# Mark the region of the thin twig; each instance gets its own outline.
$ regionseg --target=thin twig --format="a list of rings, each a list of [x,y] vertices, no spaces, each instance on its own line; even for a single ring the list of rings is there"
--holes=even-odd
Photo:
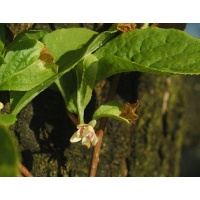
[[[22,175],[26,177],[33,177],[33,175],[29,172],[27,168],[21,164],[19,164],[19,168]]]
[[[71,121],[76,125],[78,125],[80,123],[79,119],[76,118],[73,113],[71,113],[67,108],[67,114]]]
[[[107,118],[102,118],[100,122],[99,128],[97,132],[98,140],[98,141],[95,147],[94,147],[92,159],[90,170],[90,174],[89,175],[90,177],[94,177],[96,176],[97,166],[98,166],[100,150],[104,133],[105,128],[107,123]],[[113,79],[106,102],[107,100],[107,102],[113,99],[117,88],[118,83],[120,79],[120,74],[118,74],[114,76]]]

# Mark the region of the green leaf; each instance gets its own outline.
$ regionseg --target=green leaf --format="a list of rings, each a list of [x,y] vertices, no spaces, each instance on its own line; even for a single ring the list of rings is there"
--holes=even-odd
[[[57,57],[57,63],[61,63],[61,66],[59,66],[59,70],[58,74],[55,75],[41,84],[39,85],[27,92],[21,92],[15,91],[17,92],[12,91],[11,96],[11,108],[12,114],[17,115],[21,110],[24,106],[25,106],[35,97],[41,92],[48,87],[55,81],[59,79],[65,74],[71,70],[85,55],[86,49],[87,51],[87,46],[85,46],[79,49],[75,50],[76,47],[77,49],[77,44],[75,43],[74,42],[75,46],[71,46],[71,49],[74,49],[72,55],[68,57],[67,61],[62,65],[62,62],[58,59],[60,56],[61,60],[63,58],[63,54],[67,55],[67,52],[59,51],[59,47],[63,46],[63,43],[58,40],[54,40],[54,44],[56,43],[57,48],[61,55],[59,55],[51,49],[50,52],[54,52],[52,53],[54,57],[55,53]],[[43,39],[46,44],[50,49],[51,47],[51,42],[53,41],[53,37],[45,37],[49,35],[47,34]],[[90,36],[89,41],[93,36],[93,32]],[[80,35],[81,35],[81,31],[76,33]],[[64,40],[66,39],[67,35],[66,33],[65,38],[63,35]],[[59,34],[61,32],[58,32],[58,36]],[[69,84],[73,84],[72,82]],[[55,42],[58,41],[58,43]]]
[[[0,54],[1,54],[4,48],[5,38],[5,29],[4,24],[0,24]]]
[[[106,67],[110,70],[105,76],[105,78],[115,73],[127,71],[137,71],[155,74],[200,74],[200,40],[193,37],[182,31],[173,29],[150,28],[142,30],[140,29],[135,29],[130,32],[122,34],[110,41],[101,48],[94,53],[100,61],[98,74],[102,74],[96,79],[101,80]],[[127,70],[122,66],[124,62],[129,69]]]
[[[15,41],[18,42],[24,40],[31,39],[35,40],[39,40],[47,34],[49,32],[42,30],[27,30],[25,31],[24,31],[20,33],[16,36]]]
[[[52,62],[49,54],[44,50],[44,46],[41,42],[34,40],[24,40],[20,41],[11,47],[7,52],[4,60],[4,64],[0,67],[0,90],[13,90],[24,91],[29,90],[40,84],[51,77],[56,74],[57,70],[57,66]]]
[[[3,64],[4,60],[3,56],[0,55],[0,66]]]
[[[98,33],[91,30],[80,28],[69,28],[67,29],[61,29],[57,30],[45,35],[42,40],[42,41],[46,46],[49,50],[51,54],[54,58],[56,63],[59,67],[59,71],[61,71],[72,65],[68,63],[70,63],[74,61],[72,60],[76,60],[77,55],[75,51],[79,49],[86,49],[83,47],[87,47],[88,45],[94,38],[97,34]]]
[[[62,95],[65,102],[65,104],[68,110],[73,113],[77,114],[78,113],[77,106],[77,93],[76,95],[77,87],[77,80],[76,73],[74,69],[71,69],[68,73],[64,74],[61,78],[56,80],[55,82],[58,88]]]
[[[64,52],[69,51],[69,52],[80,46],[84,46],[85,45],[81,42],[89,43],[88,41],[90,41],[94,36],[95,35],[96,37],[96,32],[85,29],[77,28],[73,28],[69,29],[65,29],[57,30],[50,38],[49,33],[43,40],[43,42],[46,43],[47,47],[52,48],[51,52],[54,56],[59,58],[62,54],[64,58],[67,54],[64,55]],[[58,80],[56,80],[56,83],[65,101],[65,103],[69,111],[78,114],[77,105],[77,96],[76,92],[77,88],[77,80],[76,75],[74,70],[72,70],[63,76]],[[91,42],[87,48],[85,55],[89,55],[89,54],[97,49],[115,35],[116,31],[107,31],[100,34]],[[73,33],[77,34],[76,38],[80,38],[79,39],[75,41],[71,39],[71,43],[67,42],[66,38],[75,38]],[[53,43],[49,42],[49,45],[54,45],[49,47],[47,43],[47,39],[50,41],[55,41],[55,37],[57,37],[58,44]],[[92,37],[87,41],[86,42],[85,39],[89,36],[85,37],[85,35],[89,35],[87,34],[91,34]],[[64,44],[63,39],[64,37],[64,41],[69,45],[62,45]],[[90,54],[90,58],[94,58],[94,56]],[[62,63],[62,61],[58,61],[58,63]],[[60,48],[56,47],[57,44]],[[83,30],[84,34],[81,34]],[[85,102],[85,106],[87,103],[89,102]],[[60,55],[56,55],[58,54],[58,51]],[[89,57],[86,59],[89,60]],[[79,42],[79,44],[76,43]],[[71,57],[74,55],[70,56]]]
[[[91,99],[92,95],[92,91],[94,87],[96,77],[96,73],[98,69],[97,57],[91,54],[87,56],[86,56],[83,61],[78,65],[77,65],[75,69],[77,77],[77,102],[78,114],[80,119],[80,123],[84,123],[84,110]]]
[[[129,61],[119,57],[110,55],[112,56],[106,56],[100,59],[98,63],[98,72],[96,78],[96,83],[113,75],[118,73],[127,72],[137,71],[149,73],[155,74],[159,74],[159,73],[157,70],[147,67],[141,65],[134,62]],[[161,75],[162,73],[162,72],[160,73]],[[165,74],[167,74],[166,72]],[[169,74],[170,76],[170,73]]]
[[[84,58],[85,56],[90,54],[104,44],[103,42],[107,41],[109,39],[114,36],[115,32],[109,32],[99,34],[92,42],[93,37],[96,36],[96,32],[85,29],[76,28],[74,29],[72,28],[67,31],[62,29],[57,31],[56,29],[57,35],[53,32],[48,34],[44,36],[42,40],[54,58],[56,63],[59,67],[59,73],[54,76],[27,92],[16,92],[12,91],[12,97],[11,95],[12,100],[11,107],[12,114],[17,115],[21,110],[25,106],[35,97],[41,92],[48,87],[55,81],[59,79],[68,72]],[[71,87],[71,85],[76,84],[76,79],[75,82],[68,82],[69,85],[66,87]],[[88,32],[84,34],[81,32],[86,30]],[[73,38],[77,38],[79,37],[81,38],[76,40]],[[66,96],[69,93],[65,92]],[[76,42],[79,41],[79,44]]]
[[[18,45],[20,41],[27,40],[40,40],[43,36],[47,34],[49,32],[47,32],[43,30],[26,30],[20,33],[15,37],[14,41],[11,42],[7,47],[5,52],[4,53],[4,57],[7,52],[9,50],[13,48]]]
[[[1,125],[0,126],[0,177],[13,177],[19,175],[18,164],[19,166],[20,161],[19,152],[18,148],[11,131],[10,131],[5,127]]]
[[[123,121],[129,124],[129,121],[126,119],[120,116],[120,114],[121,114],[124,107],[122,104],[115,100],[108,102],[107,103],[100,106],[95,112],[92,118],[93,119],[97,120],[98,119],[103,117],[107,117],[112,118],[114,119]]]
[[[112,38],[116,36],[116,33],[119,31],[117,30],[110,30],[112,31],[107,31],[103,32],[96,37],[91,43],[88,48],[88,53],[95,51],[105,44],[107,42],[112,39]]]
[[[15,123],[17,119],[15,115],[11,114],[0,114],[0,124],[3,125],[7,126],[11,125]]]

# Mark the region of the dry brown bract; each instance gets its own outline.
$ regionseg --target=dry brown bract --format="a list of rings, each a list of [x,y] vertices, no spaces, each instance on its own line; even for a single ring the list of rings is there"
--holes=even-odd
[[[136,110],[139,105],[139,101],[137,99],[137,102],[133,104],[128,103],[128,102],[126,103],[122,112],[120,115],[122,117],[128,120],[130,124],[131,123],[133,122],[133,121],[138,119],[138,117],[135,113]]]
[[[134,29],[135,29],[137,25],[134,23],[122,23],[118,25],[117,28],[119,30],[123,32],[129,32]]]

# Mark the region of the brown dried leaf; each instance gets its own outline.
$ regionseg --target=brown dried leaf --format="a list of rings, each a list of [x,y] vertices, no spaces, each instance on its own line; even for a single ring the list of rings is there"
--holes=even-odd
[[[123,32],[129,32],[134,29],[135,29],[137,25],[135,24],[137,23],[122,23],[118,25],[117,28],[119,30]]]
[[[136,110],[139,105],[139,101],[137,99],[137,102],[133,104],[131,104],[127,102],[124,107],[124,109],[123,109],[121,114],[119,115],[122,117],[128,120],[130,124],[131,123],[132,123],[133,120],[137,120],[138,118],[138,117],[135,113]]]

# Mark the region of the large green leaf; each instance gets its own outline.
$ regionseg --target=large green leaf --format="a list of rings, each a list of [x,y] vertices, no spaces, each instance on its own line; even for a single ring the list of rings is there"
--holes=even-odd
[[[42,41],[46,46],[49,50],[51,54],[54,58],[56,63],[59,67],[59,72],[65,69],[69,66],[76,60],[77,54],[76,50],[85,49],[88,45],[94,38],[97,34],[97,32],[88,29],[80,28],[69,28],[67,29],[61,29],[57,30],[45,35],[42,40]]]
[[[159,72],[159,71],[156,70],[130,61],[124,59],[116,56],[110,55],[111,56],[106,56],[100,59],[98,63],[98,72],[96,78],[96,82],[98,82],[115,74],[125,72],[137,71],[149,73],[155,74],[159,74]],[[160,72],[160,74],[162,74],[162,72]],[[166,71],[165,74],[167,74]]]
[[[16,43],[10,47],[7,51],[4,61],[5,64],[2,65],[0,69],[0,90],[13,90],[24,91],[29,90],[40,84],[51,77],[57,73],[57,67],[52,61],[50,56],[44,48],[44,46],[41,42],[34,40],[23,40]]]
[[[18,167],[20,162],[19,153],[19,152],[16,141],[14,141],[14,138],[11,132],[5,127],[1,125],[0,126],[0,177],[13,177],[19,175],[19,172]]]
[[[97,80],[100,80],[116,73],[127,71],[139,71],[148,73],[159,74],[200,74],[200,40],[193,37],[182,31],[173,29],[149,28],[144,30],[136,29],[128,33],[124,33],[110,41],[101,48],[94,53],[100,61],[99,62],[99,68]],[[106,69],[108,70],[106,73]]]
[[[122,104],[117,101],[113,100],[114,101],[107,102],[107,103],[100,106],[95,112],[92,118],[93,119],[97,120],[98,119],[103,117],[107,117],[112,118],[118,120],[125,121],[123,122],[129,123],[129,121],[125,118],[121,117],[120,114],[121,114],[124,107]]]

